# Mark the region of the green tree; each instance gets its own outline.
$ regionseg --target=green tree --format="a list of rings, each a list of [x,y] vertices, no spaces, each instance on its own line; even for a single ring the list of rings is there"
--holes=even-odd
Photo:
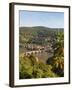
[[[60,76],[64,76],[64,33],[62,32],[58,32],[56,35],[56,37],[54,47],[54,56],[51,58],[53,59],[52,62],[53,67],[53,71],[59,75]]]
[[[21,55],[20,60],[19,69],[20,73],[19,71],[20,79],[24,79],[35,78],[44,78],[53,77],[57,77],[57,76],[52,70],[52,66],[50,65],[48,65],[44,63],[40,60],[37,61],[35,56],[33,54],[28,56],[24,55],[23,58]]]

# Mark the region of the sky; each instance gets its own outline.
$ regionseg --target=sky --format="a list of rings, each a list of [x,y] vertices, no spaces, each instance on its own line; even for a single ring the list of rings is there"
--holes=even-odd
[[[48,27],[53,28],[64,28],[64,13],[62,12],[47,12],[41,11],[43,12],[39,11],[26,11],[23,10],[19,11],[19,26],[22,27],[27,27],[40,26]]]

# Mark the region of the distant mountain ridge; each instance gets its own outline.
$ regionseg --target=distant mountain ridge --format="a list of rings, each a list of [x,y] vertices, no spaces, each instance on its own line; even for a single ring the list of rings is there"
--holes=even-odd
[[[65,29],[63,28],[52,28],[41,26],[35,26],[31,27],[20,27],[20,30],[31,30],[31,31],[35,30],[39,31],[37,30],[41,31],[42,29],[44,32],[44,30],[48,31],[52,30],[50,31],[58,31],[56,30],[63,31]]]
[[[35,26],[29,27],[23,26],[25,27],[21,26],[20,28],[42,28],[53,29],[65,29],[63,28],[54,28],[42,26]]]

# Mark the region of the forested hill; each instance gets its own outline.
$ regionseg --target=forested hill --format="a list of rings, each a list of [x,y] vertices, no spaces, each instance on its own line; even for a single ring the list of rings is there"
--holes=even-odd
[[[63,28],[49,28],[41,26],[37,26],[33,27],[20,27],[19,32],[19,40],[20,44],[25,44],[23,43],[29,44],[27,43],[37,44],[41,45],[46,44],[49,42],[48,40],[51,40],[49,41],[53,40],[54,39],[57,32],[63,32],[64,31]]]
[[[42,26],[35,26],[33,27],[20,27],[20,30],[29,31],[27,30],[32,31],[34,30],[35,31],[63,31],[63,28],[50,28]]]

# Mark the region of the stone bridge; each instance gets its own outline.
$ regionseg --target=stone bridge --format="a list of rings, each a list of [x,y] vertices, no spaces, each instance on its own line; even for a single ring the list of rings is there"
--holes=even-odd
[[[45,51],[46,50],[35,50],[31,51],[28,51],[23,54],[27,55],[36,54],[39,54]]]

